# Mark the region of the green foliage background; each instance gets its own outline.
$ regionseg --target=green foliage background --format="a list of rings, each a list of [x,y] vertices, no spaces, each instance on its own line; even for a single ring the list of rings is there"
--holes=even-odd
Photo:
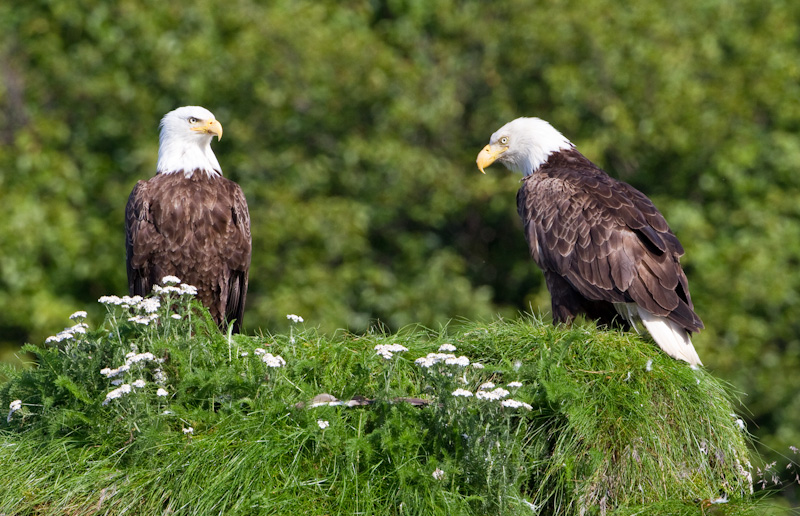
[[[0,4],[0,224],[0,340],[11,345],[40,341],[61,329],[66,314],[85,308],[99,321],[98,296],[125,293],[123,209],[134,182],[154,174],[159,117],[179,105],[200,104],[212,110],[225,128],[225,138],[214,146],[226,175],[241,184],[248,198],[253,226],[254,252],[245,325],[251,330],[285,328],[285,313],[298,313],[327,332],[341,327],[360,332],[379,320],[393,330],[413,321],[436,327],[458,318],[483,319],[550,307],[541,275],[530,261],[515,209],[516,178],[497,166],[481,177],[473,159],[495,129],[516,116],[538,116],[552,122],[593,161],[652,196],[687,249],[685,264],[697,310],[708,328],[694,339],[706,366],[745,393],[751,428],[774,456],[800,443],[800,178],[800,3],[787,0],[683,0],[626,4],[609,0],[503,1],[310,1],[196,0],[189,5],[150,0],[31,0]]]

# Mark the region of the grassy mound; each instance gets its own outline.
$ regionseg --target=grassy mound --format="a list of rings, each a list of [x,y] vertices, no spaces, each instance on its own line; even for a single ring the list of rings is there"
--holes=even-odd
[[[711,508],[721,514],[764,514],[751,495],[747,438],[739,427],[727,388],[709,374],[669,358],[635,336],[580,327],[558,330],[533,319],[472,325],[436,332],[412,327],[393,335],[381,334],[324,336],[298,323],[286,335],[224,336],[178,293],[166,293],[155,306],[128,300],[138,318],[108,300],[109,316],[98,330],[67,329],[49,346],[26,346],[38,357],[39,367],[21,371],[5,370],[0,395],[2,407],[20,399],[19,408],[0,421],[0,514],[650,514],[700,514]]]

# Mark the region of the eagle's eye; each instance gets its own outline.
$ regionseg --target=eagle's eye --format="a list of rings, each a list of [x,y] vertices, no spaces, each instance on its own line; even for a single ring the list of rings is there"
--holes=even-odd
[[[499,140],[500,142],[500,143],[504,145],[508,143],[508,137],[503,137]]]
[[[198,119],[194,117],[190,117],[188,120],[189,122],[193,124],[198,122]]]

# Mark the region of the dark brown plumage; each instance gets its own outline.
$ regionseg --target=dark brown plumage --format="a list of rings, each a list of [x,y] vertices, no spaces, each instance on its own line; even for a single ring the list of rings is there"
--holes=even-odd
[[[645,195],[628,184],[610,177],[580,153],[558,132],[543,120],[522,118],[509,123],[494,134],[491,141],[478,157],[481,170],[496,159],[512,169],[526,172],[517,196],[518,209],[533,259],[543,271],[551,299],[554,322],[570,323],[581,312],[603,324],[637,328],[642,322],[662,349],[672,356],[694,364],[701,364],[688,335],[703,328],[703,323],[694,311],[685,274],[679,262],[684,250],[662,215]]]
[[[131,295],[147,295],[166,276],[176,276],[183,282],[197,287],[198,299],[208,308],[215,321],[222,327],[233,322],[232,331],[240,332],[246,298],[251,252],[250,218],[244,194],[239,186],[221,175],[215,158],[205,163],[210,146],[185,163],[199,168],[162,171],[162,165],[175,169],[174,149],[194,145],[197,138],[208,144],[210,136],[204,141],[200,129],[187,129],[195,132],[171,148],[165,140],[165,131],[172,131],[183,136],[183,122],[187,122],[187,127],[205,127],[201,124],[218,124],[208,112],[181,108],[167,115],[162,123],[162,139],[159,160],[159,174],[146,181],[138,181],[127,202],[125,223],[128,284]],[[175,113],[176,120],[166,119]],[[179,158],[189,154],[177,153]]]

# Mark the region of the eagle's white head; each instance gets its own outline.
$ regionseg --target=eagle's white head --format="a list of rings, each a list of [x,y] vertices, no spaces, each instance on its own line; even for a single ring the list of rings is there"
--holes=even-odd
[[[189,178],[195,170],[203,171],[210,176],[221,175],[221,168],[218,161],[211,148],[210,143],[214,136],[221,138],[223,130],[221,125],[210,111],[200,106],[184,106],[167,113],[162,119],[160,125],[160,138],[157,173],[162,174],[168,174],[182,171]]]
[[[536,171],[548,158],[553,153],[563,149],[569,149],[574,147],[572,143],[546,121],[533,117],[520,117],[508,123],[492,134],[489,144],[484,147],[477,157],[477,164],[480,171],[485,174],[484,169],[497,160],[507,168],[516,172],[521,172],[527,176]]]

